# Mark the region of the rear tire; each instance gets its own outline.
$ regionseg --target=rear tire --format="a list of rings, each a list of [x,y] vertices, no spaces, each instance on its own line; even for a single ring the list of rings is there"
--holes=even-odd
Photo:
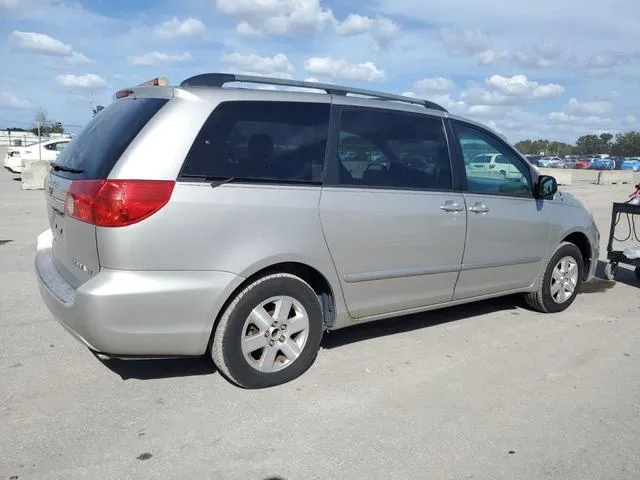
[[[260,278],[246,287],[235,296],[224,312],[215,331],[211,349],[211,357],[222,374],[238,386],[251,389],[270,387],[286,383],[303,374],[314,363],[324,331],[322,308],[316,293],[305,281],[291,274],[277,273]]]
[[[577,246],[568,242],[563,242],[558,247],[549,260],[542,279],[539,283],[537,291],[529,293],[525,297],[528,305],[533,309],[542,313],[556,313],[566,310],[574,301],[581,287],[584,269],[584,263],[582,255]]]

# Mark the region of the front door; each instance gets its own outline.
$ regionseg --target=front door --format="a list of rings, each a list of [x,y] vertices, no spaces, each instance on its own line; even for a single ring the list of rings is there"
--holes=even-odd
[[[526,288],[534,282],[542,266],[546,253],[550,231],[548,211],[543,202],[534,199],[530,168],[507,144],[487,130],[455,120],[452,124],[463,157],[468,157],[481,153],[500,158],[500,167],[508,175],[496,175],[466,166],[466,186],[464,196],[467,209],[467,235],[460,276],[455,290],[454,299],[456,300]]]
[[[334,172],[328,176],[321,198],[320,215],[327,243],[333,258],[350,314],[357,319],[405,311],[451,300],[461,264],[466,225],[463,194],[453,191],[451,167],[442,118],[390,110],[345,106],[342,110],[340,121],[338,151],[333,153]]]

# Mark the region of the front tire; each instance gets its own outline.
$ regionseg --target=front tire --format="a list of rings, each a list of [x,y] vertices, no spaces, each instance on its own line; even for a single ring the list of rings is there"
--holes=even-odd
[[[313,363],[316,357],[324,331],[322,308],[316,293],[305,281],[291,274],[277,273],[260,278],[246,287],[235,296],[224,312],[215,331],[211,349],[211,356],[218,369],[232,382],[244,388],[266,388],[286,383],[302,375]]]
[[[574,301],[580,289],[584,273],[584,261],[581,253],[577,246],[568,242],[563,242],[558,247],[550,259],[545,270],[544,276],[539,284],[537,291],[527,294],[526,299],[528,305],[535,310],[544,313],[556,313],[566,310]]]

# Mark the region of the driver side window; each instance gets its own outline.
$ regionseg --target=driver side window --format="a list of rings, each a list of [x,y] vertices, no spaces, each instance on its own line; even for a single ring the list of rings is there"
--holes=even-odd
[[[527,166],[512,152],[488,132],[463,124],[456,122],[453,125],[456,132],[464,160],[468,191],[477,194],[491,194],[524,197],[533,197],[530,172]]]

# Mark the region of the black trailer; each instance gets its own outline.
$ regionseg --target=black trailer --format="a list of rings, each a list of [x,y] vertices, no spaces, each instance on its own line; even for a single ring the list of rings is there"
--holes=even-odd
[[[607,248],[607,258],[609,261],[605,268],[604,273],[605,278],[614,281],[619,263],[635,266],[635,276],[640,280],[640,258],[629,258],[625,255],[623,250],[613,250],[613,241],[623,242],[630,241],[637,241],[640,249],[640,240],[639,236],[640,230],[640,206],[625,202],[626,203],[613,203],[610,231]],[[614,235],[622,217],[625,218],[628,226],[629,232],[627,236],[623,238],[618,238]]]

